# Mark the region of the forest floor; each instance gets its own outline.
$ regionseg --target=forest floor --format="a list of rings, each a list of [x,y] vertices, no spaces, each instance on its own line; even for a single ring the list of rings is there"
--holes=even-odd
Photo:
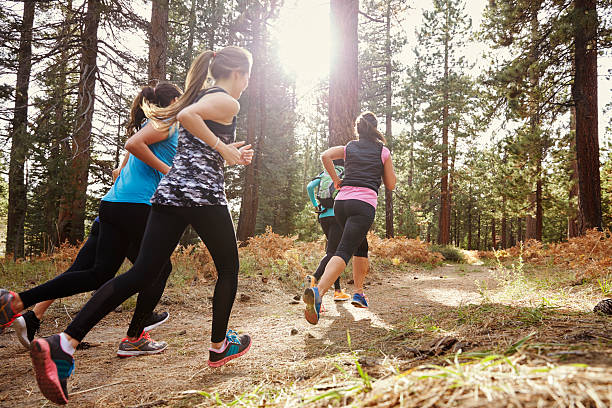
[[[317,326],[309,325],[303,317],[303,303],[295,298],[301,291],[298,282],[255,274],[241,278],[229,327],[252,335],[252,349],[245,355],[216,370],[207,366],[213,281],[195,277],[182,281],[173,280],[157,309],[170,311],[170,319],[151,333],[154,339],[167,341],[170,347],[160,355],[119,359],[114,352],[129,323],[133,299],[122,306],[126,310],[109,314],[85,339],[88,348],[76,352],[76,369],[69,383],[70,407],[114,407],[269,406],[567,406],[580,402],[583,406],[606,407],[612,405],[612,318],[591,313],[593,305],[604,297],[596,284],[575,284],[571,273],[547,268],[450,264],[435,267],[373,262],[366,289],[371,308],[358,310],[348,302],[334,303],[329,293],[324,300],[325,312]],[[29,355],[18,342],[11,329],[0,337],[0,407],[49,406],[36,386]],[[63,329],[89,295],[85,294],[52,305],[39,333],[43,337]]]

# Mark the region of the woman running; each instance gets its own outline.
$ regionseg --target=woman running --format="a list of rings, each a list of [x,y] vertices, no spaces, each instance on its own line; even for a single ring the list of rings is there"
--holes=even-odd
[[[161,129],[171,126],[176,120],[180,121],[179,144],[172,168],[162,180],[151,200],[153,205],[138,258],[130,270],[104,284],[83,308],[64,332],[42,339],[37,339],[32,343],[31,354],[38,384],[44,396],[56,403],[66,403],[68,398],[66,385],[74,366],[73,352],[85,336],[100,320],[133,294],[143,290],[152,281],[159,279],[159,267],[168,261],[186,227],[191,224],[208,249],[214,261],[218,276],[214,292],[211,343],[208,366],[218,367],[248,351],[252,342],[248,335],[239,336],[232,330],[227,330],[228,322],[236,294],[239,264],[237,243],[224,189],[223,161],[229,165],[250,163],[253,153],[248,145],[239,149],[243,142],[235,143],[236,116],[240,107],[237,100],[248,85],[251,65],[251,54],[240,47],[227,47],[218,52],[205,51],[194,60],[187,75],[185,93],[174,105],[163,109],[151,109],[149,115]],[[209,72],[215,86],[205,88]]]
[[[321,185],[322,178],[327,172],[321,173],[307,185],[307,192],[311,202],[315,208],[318,215],[317,218],[326,238],[326,254],[322,259],[314,275],[306,275],[306,280],[307,286],[311,287],[315,286],[319,279],[320,279],[329,260],[334,255],[342,234],[342,229],[336,220],[334,216],[333,204],[326,207],[323,203],[318,201],[314,191]],[[339,276],[334,283],[334,301],[345,301],[351,298],[341,287]],[[333,165],[337,174],[339,171],[343,172],[343,160],[336,160]]]
[[[342,235],[335,254],[329,261],[317,286],[305,289],[303,299],[306,304],[305,315],[306,320],[313,325],[318,323],[322,298],[342,272],[353,255],[365,249],[367,255],[367,244],[366,235],[374,220],[379,188],[382,180],[387,188],[391,190],[395,187],[396,179],[389,151],[384,145],[386,141],[384,137],[377,129],[377,118],[370,112],[363,112],[356,122],[357,140],[349,142],[346,146],[333,147],[324,152],[321,157],[324,166],[333,179],[336,188],[340,190],[335,200],[334,206],[335,216],[342,228]],[[357,306],[368,307],[363,290],[363,281],[360,288],[356,287],[352,303]],[[334,169],[333,160],[343,158],[345,165],[345,177],[341,181]]]
[[[76,270],[72,267],[61,275],[41,285],[18,294],[0,289],[0,325],[6,327],[17,317],[19,312],[39,302],[73,295],[98,289],[115,275],[127,256],[133,263],[136,259],[151,207],[149,200],[163,176],[170,169],[178,140],[178,128],[157,132],[150,123],[141,129],[145,116],[141,106],[147,101],[167,107],[182,94],[179,88],[169,83],[161,83],[154,89],[146,86],[139,94],[132,105],[126,148],[132,152],[114,184],[101,201],[99,211],[99,233],[97,237],[95,254],[90,250],[92,246],[85,247],[87,251],[78,261],[79,265],[88,266],[87,256],[95,255],[93,263],[84,269]],[[138,296],[136,307],[127,335],[120,343],[118,355],[127,356],[159,353],[167,347],[166,342],[153,342],[144,328],[149,329],[167,319],[167,313],[152,323],[151,315],[162,294],[171,269],[170,262],[154,266],[156,272],[163,266],[158,280],[149,280],[146,288]]]

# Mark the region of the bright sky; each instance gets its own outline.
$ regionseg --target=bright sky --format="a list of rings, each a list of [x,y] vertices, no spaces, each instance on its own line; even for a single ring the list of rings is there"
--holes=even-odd
[[[280,49],[280,57],[286,69],[296,75],[298,96],[307,96],[315,90],[318,80],[327,78],[329,73],[330,34],[329,25],[329,0],[311,0],[307,1],[287,0],[280,14],[278,21],[273,24],[273,34],[278,38]],[[606,135],[605,129],[612,116],[612,112],[604,113],[605,105],[612,100],[612,81],[609,77],[609,71],[612,67],[612,58],[599,57],[599,77],[598,96],[600,145],[611,135]],[[412,55],[411,50],[416,42],[415,29],[421,25],[423,9],[432,7],[431,0],[423,0],[407,12],[404,24],[400,29],[407,35],[408,43],[402,55],[405,63],[409,65]],[[467,0],[465,9],[472,20],[473,29],[478,29],[482,20],[482,14],[488,0]],[[480,65],[487,62],[480,56],[486,45],[475,43],[466,52],[466,56],[469,61],[476,63],[474,70],[476,74]],[[302,101],[306,104],[312,103],[309,97],[305,97]],[[301,106],[300,109],[308,110],[308,106]]]

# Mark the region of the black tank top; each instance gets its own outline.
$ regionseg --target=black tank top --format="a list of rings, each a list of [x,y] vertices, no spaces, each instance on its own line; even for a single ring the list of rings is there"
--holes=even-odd
[[[189,132],[184,127],[180,126],[177,150],[172,166],[168,174],[163,177],[155,193],[151,199],[151,203],[172,206],[189,207],[207,205],[227,205],[224,186],[224,171],[223,166],[224,160],[220,154],[210,146]],[[213,133],[225,143],[229,144],[235,142],[236,118],[234,117],[231,125],[227,125],[205,119],[205,123]],[[226,91],[218,87],[211,87],[200,92],[194,103],[207,94]]]
[[[342,184],[344,186],[368,187],[378,193],[382,181],[383,169],[384,169],[381,157],[383,144],[365,139],[355,141],[351,141],[346,145],[345,174]]]

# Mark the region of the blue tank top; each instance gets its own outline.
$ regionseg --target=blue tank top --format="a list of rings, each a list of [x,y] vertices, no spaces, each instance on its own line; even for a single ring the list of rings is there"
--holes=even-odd
[[[102,199],[102,201],[113,202],[136,203],[141,203],[151,205],[150,200],[163,176],[162,173],[152,168],[136,157],[130,154],[127,164],[121,171],[119,176],[114,184],[108,192]],[[148,146],[157,158],[169,166],[172,166],[174,156],[176,152],[178,141],[178,125],[171,130],[167,139]]]

